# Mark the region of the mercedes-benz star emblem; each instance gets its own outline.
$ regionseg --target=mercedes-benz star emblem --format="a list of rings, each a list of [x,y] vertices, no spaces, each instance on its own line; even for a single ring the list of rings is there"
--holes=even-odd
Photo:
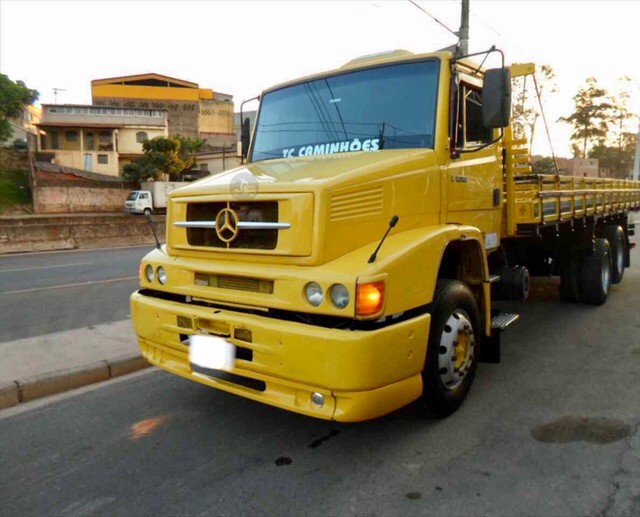
[[[215,230],[217,235],[220,240],[228,244],[237,238],[239,231],[238,222],[239,224],[239,218],[236,212],[230,208],[224,208],[217,214],[215,222]]]

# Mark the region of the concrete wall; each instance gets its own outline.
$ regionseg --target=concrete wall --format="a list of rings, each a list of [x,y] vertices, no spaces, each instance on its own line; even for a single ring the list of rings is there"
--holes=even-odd
[[[200,112],[199,131],[202,133],[215,133],[232,134],[234,121],[234,106],[232,102],[228,102],[213,100],[200,100]]]
[[[105,151],[65,151],[58,150],[50,152],[55,153],[55,157],[53,163],[63,166],[87,171],[119,177],[119,168],[118,153]],[[92,168],[85,167],[85,155],[91,155]],[[102,164],[98,163],[98,155],[107,155],[107,164]]]
[[[32,186],[34,212],[38,214],[104,212],[124,212],[124,202],[129,192],[137,187],[137,183],[128,182],[99,180],[90,179],[72,174],[42,170],[35,166],[33,171]]]
[[[155,241],[149,225],[144,217],[121,214],[85,216],[75,216],[71,215],[42,217],[37,216],[15,217],[0,217],[0,254],[24,252],[107,247],[147,244],[152,247]],[[154,216],[159,240],[164,243],[165,227],[165,216]]]
[[[107,212],[124,212],[124,204],[130,190],[97,188],[69,187],[59,186],[61,187],[38,187],[33,197],[34,212],[39,214]]]
[[[143,132],[147,133],[147,138],[150,140],[156,137],[162,137],[167,136],[166,128],[158,129],[159,128],[139,127],[134,128],[128,127],[119,129],[118,134],[118,149],[119,153],[134,154],[143,154],[143,148],[142,143],[137,143],[136,136],[138,132]]]

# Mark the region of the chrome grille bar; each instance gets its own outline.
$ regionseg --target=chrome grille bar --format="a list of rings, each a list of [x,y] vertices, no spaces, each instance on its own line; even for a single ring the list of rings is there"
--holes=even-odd
[[[291,229],[291,223],[267,222],[256,222],[238,221],[238,228],[250,230],[262,230],[285,229]],[[184,221],[182,222],[175,222],[174,226],[182,228],[193,228],[216,229],[216,221]]]

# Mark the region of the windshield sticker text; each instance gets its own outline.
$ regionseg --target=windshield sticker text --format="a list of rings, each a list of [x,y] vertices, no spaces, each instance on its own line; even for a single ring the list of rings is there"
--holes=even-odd
[[[317,155],[341,153],[346,152],[369,151],[376,151],[380,149],[378,138],[372,139],[368,139],[361,141],[357,138],[350,141],[344,141],[313,145],[304,146],[285,149],[283,151],[283,158],[310,156]]]

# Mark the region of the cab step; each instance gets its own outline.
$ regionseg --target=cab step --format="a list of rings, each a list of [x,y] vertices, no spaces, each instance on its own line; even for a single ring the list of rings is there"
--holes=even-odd
[[[519,314],[503,312],[496,312],[492,315],[491,326],[491,335],[484,337],[480,350],[480,361],[487,363],[499,363],[501,358],[501,334],[506,328],[519,319]]]
[[[519,319],[520,314],[501,312],[493,316],[492,315],[491,326],[492,330],[504,331],[507,327]]]

